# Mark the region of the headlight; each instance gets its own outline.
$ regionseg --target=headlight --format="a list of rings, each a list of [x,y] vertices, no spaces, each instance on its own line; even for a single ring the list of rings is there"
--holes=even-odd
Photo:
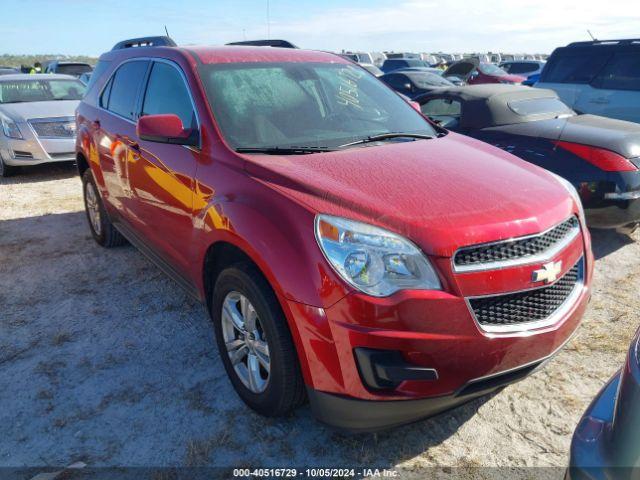
[[[578,207],[579,211],[579,216],[582,222],[586,222],[585,217],[584,211],[580,196],[578,192],[574,186],[568,181],[564,178],[554,173],[550,172],[564,187],[572,197],[576,203]]]
[[[11,119],[3,115],[0,115],[0,122],[2,126],[2,130],[5,136],[9,138],[18,139],[24,139],[16,123]]]
[[[407,239],[386,230],[366,224],[342,218],[323,215],[318,215],[315,222],[316,238],[323,253],[336,272],[348,283],[366,294],[378,297],[388,296],[397,291],[409,289],[440,290],[441,286],[437,275],[430,263],[420,250]]]

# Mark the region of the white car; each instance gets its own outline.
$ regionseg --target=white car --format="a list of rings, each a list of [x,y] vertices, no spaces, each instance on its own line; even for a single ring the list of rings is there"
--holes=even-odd
[[[549,58],[538,83],[534,87],[554,90],[567,105],[577,112],[597,115],[640,123],[640,40],[614,40],[612,41],[593,41],[572,43],[565,47],[557,48]]]
[[[86,90],[85,85],[76,78],[68,75],[49,74],[45,75],[16,74],[0,76],[0,176],[11,176],[19,167],[51,162],[75,161],[75,142],[76,136],[75,111]]]

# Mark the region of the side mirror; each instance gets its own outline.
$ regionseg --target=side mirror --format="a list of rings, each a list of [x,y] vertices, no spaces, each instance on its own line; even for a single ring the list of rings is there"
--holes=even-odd
[[[197,131],[192,129],[185,129],[181,120],[176,114],[158,114],[156,115],[146,115],[140,118],[137,123],[137,135],[142,140],[160,143],[195,146],[198,144]]]

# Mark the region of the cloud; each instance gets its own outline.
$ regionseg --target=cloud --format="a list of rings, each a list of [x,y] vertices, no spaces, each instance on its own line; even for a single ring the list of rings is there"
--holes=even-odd
[[[444,2],[411,0],[380,8],[334,8],[320,14],[291,21],[273,20],[271,27],[272,37],[287,38],[305,47],[336,50],[344,48],[375,50],[452,51],[511,51],[544,52],[569,42],[588,38],[587,28],[600,38],[615,38],[639,36],[640,4],[637,0],[618,0],[606,2],[599,0],[586,0],[563,2],[556,0],[537,0],[528,4],[511,0],[492,0],[480,2],[454,1]]]

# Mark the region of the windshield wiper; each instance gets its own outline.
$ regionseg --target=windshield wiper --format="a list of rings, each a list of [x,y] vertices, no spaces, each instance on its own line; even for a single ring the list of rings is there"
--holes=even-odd
[[[235,149],[236,152],[241,153],[259,153],[273,155],[290,155],[307,154],[331,152],[336,150],[328,147],[301,146],[281,147],[275,146],[273,147],[240,147]]]
[[[435,138],[434,136],[421,134],[394,132],[373,135],[363,139],[345,144],[339,146],[338,148],[344,148],[356,145],[363,144],[372,143],[389,139],[398,138],[432,139]]]

